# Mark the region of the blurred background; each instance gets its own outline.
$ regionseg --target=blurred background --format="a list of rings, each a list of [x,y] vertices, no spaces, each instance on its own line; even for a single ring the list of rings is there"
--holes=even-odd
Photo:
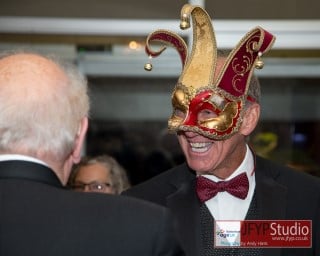
[[[256,130],[250,139],[250,144],[258,154],[301,171],[320,177],[320,2],[315,0],[281,0],[281,7],[278,0],[260,1],[247,0],[239,1],[226,0],[222,1],[142,0],[67,0],[2,0],[0,11],[0,51],[20,48],[58,54],[62,58],[74,62],[87,77],[89,82],[92,108],[89,131],[86,142],[85,155],[111,154],[127,169],[132,184],[137,184],[179,163],[184,160],[175,136],[167,133],[167,120],[171,112],[171,93],[181,71],[180,59],[175,51],[169,48],[158,58],[153,60],[153,72],[145,72],[143,66],[149,60],[144,52],[144,42],[148,33],[160,28],[172,30],[184,37],[187,42],[192,42],[191,31],[181,31],[178,26],[181,7],[187,2],[203,6],[212,18],[219,48],[232,49],[249,30],[258,25],[272,32],[277,38],[273,50],[263,57],[265,64],[264,69],[256,72],[261,81],[262,91],[262,118]]]

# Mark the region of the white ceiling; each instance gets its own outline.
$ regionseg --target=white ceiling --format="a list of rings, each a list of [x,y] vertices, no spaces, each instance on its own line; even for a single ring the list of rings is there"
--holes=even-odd
[[[320,14],[319,10],[320,4],[319,0],[281,0],[281,7],[278,0],[261,1],[251,0],[236,1],[232,0],[217,1],[193,0],[189,1],[175,0],[145,1],[120,0],[116,1],[96,0],[2,0],[0,11],[0,36],[2,35],[1,51],[15,47],[32,48],[45,52],[55,52],[66,58],[77,62],[85,74],[96,76],[112,75],[123,76],[152,76],[156,73],[146,74],[141,68],[146,60],[142,45],[135,50],[128,50],[128,46],[116,41],[123,38],[144,40],[147,34],[158,28],[169,29],[191,38],[190,32],[182,32],[179,28],[179,16],[182,5],[188,2],[204,6],[209,14],[213,19],[219,48],[229,48],[234,47],[244,34],[252,28],[258,25],[263,27],[277,36],[274,50],[310,50],[316,53],[317,58],[311,58],[304,56],[297,58],[274,58],[266,61],[273,64],[262,70],[261,74],[265,76],[272,74],[276,76],[319,76],[320,72]],[[180,64],[174,51],[167,50],[163,57],[157,60],[157,76],[175,77],[180,71]],[[76,47],[81,36],[81,44],[112,44],[111,51],[101,52],[86,52],[79,54]]]

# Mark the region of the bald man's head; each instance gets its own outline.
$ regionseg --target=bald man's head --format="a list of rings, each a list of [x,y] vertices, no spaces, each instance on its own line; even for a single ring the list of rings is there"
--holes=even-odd
[[[16,97],[16,100],[19,100],[21,96],[25,101],[30,97],[34,100],[44,100],[45,96],[50,94],[54,90],[58,90],[58,87],[68,84],[68,79],[63,70],[54,62],[41,56],[34,54],[22,53],[5,57],[0,60],[0,88],[8,90],[8,96]]]
[[[72,152],[81,120],[88,115],[89,107],[89,101],[87,93],[87,85],[86,80],[72,64],[65,64],[54,59],[33,53],[15,53],[13,54],[0,57],[0,153],[20,153],[36,157],[43,156],[54,155],[55,159],[64,159]]]

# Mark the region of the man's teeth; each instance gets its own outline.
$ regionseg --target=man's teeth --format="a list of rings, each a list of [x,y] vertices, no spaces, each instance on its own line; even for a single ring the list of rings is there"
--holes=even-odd
[[[206,151],[210,148],[208,147],[212,144],[210,142],[204,143],[205,142],[201,143],[190,143],[191,149],[194,153],[195,152],[201,153]]]

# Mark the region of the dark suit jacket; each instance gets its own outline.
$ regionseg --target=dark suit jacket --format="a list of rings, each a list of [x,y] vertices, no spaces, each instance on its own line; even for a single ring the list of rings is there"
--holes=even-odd
[[[299,219],[313,220],[313,245],[311,249],[278,249],[265,249],[264,255],[269,256],[288,255],[309,255],[320,256],[320,183],[319,179],[275,164],[261,158],[257,157],[256,164],[256,198],[260,213],[260,219],[275,220],[286,219],[290,220]],[[123,193],[125,195],[137,197],[166,206],[172,211],[176,218],[176,222],[178,234],[187,254],[191,256],[199,255],[201,243],[200,238],[200,227],[199,212],[200,204],[195,192],[195,173],[188,168],[185,163],[160,175],[134,187]]]
[[[49,168],[39,164],[22,161],[5,161],[0,163],[0,256],[47,256],[51,255],[58,256],[89,256],[100,255],[120,256],[183,255],[174,237],[174,233],[169,211],[163,207],[136,199],[104,194],[74,192],[64,189],[55,175]]]

